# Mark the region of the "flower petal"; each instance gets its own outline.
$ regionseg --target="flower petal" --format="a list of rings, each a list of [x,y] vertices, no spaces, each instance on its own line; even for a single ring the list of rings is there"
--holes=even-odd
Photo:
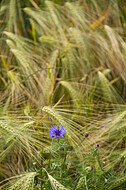
[[[63,130],[63,126],[61,124],[59,130],[62,131]]]
[[[62,126],[64,125],[60,125],[59,130],[57,125],[52,125],[50,129],[49,128],[50,134],[49,132],[50,137],[54,138],[54,136],[56,140],[57,139],[62,138],[66,133],[66,129]]]

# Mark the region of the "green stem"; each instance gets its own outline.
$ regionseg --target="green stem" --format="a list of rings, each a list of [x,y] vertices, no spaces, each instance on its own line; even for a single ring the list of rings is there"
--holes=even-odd
[[[97,158],[98,163],[101,170],[102,171],[104,172],[104,170],[101,163],[100,156],[97,148],[95,151]]]
[[[39,123],[43,126],[45,126],[48,130],[48,128],[45,122],[43,121],[39,121],[34,118],[30,116],[29,115],[29,119],[31,119],[37,122],[38,123]]]
[[[40,176],[42,180],[41,181],[41,190],[43,190],[43,172],[42,174],[43,166],[43,149],[42,147],[41,156],[41,165]],[[44,137],[44,125],[43,127],[43,139]]]
[[[64,171],[65,167],[66,158],[67,154],[66,145],[64,147],[64,151],[65,155],[64,156],[64,160],[62,165],[63,167],[62,168]]]
[[[84,137],[76,146],[74,149],[75,149],[84,141],[86,137]],[[74,150],[70,152],[70,153],[74,153]],[[68,151],[67,150],[67,152],[68,152]],[[68,154],[68,156],[69,156],[69,155]]]
[[[43,166],[43,161],[42,157],[43,153],[43,149],[42,148],[41,157],[41,168],[40,172],[41,182],[41,190],[43,190],[43,175],[42,177],[43,174],[42,172],[43,168],[42,170]]]

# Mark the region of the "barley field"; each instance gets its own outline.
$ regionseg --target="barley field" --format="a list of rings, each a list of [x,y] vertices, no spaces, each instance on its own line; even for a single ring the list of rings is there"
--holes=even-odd
[[[126,0],[34,0],[1,0],[0,3],[0,190],[126,190]]]

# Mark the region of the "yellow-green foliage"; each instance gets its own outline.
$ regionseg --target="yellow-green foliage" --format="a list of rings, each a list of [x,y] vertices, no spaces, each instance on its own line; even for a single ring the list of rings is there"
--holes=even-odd
[[[18,180],[12,180],[11,186],[7,186],[8,190],[15,189],[22,189],[24,190],[33,189],[34,177],[41,181],[37,172],[29,172],[36,156],[38,156],[37,169],[34,171],[42,169],[42,165],[41,154],[47,150],[52,150],[52,144],[57,141],[51,141],[48,130],[52,124],[63,125],[66,129],[66,134],[64,140],[70,147],[73,152],[65,160],[68,158],[68,163],[64,166],[73,183],[78,183],[77,189],[81,188],[82,183],[86,184],[84,188],[88,189],[85,176],[81,174],[78,182],[73,176],[82,172],[83,168],[76,170],[76,174],[68,170],[69,165],[74,165],[72,160],[80,162],[76,166],[84,162],[85,156],[85,151],[99,143],[101,148],[102,156],[106,162],[107,168],[112,168],[123,174],[126,168],[125,163],[126,152],[125,150],[126,138],[125,134],[126,128],[126,45],[125,38],[126,34],[125,30],[126,10],[123,0],[112,0],[108,1],[104,0],[99,1],[95,0],[90,1],[86,0],[65,1],[57,0],[51,1],[31,0],[27,1],[15,0],[2,0],[0,7],[0,33],[1,37],[0,50],[0,153],[0,180],[6,183],[6,178],[10,178],[11,183],[11,176],[19,176]],[[49,171],[48,176],[53,189],[67,189],[60,184],[55,172]],[[107,187],[111,189],[126,182],[124,175],[115,182],[109,183]],[[47,163],[50,156],[45,154],[42,158]],[[89,132],[89,137],[83,141],[85,132]],[[52,168],[51,164],[44,164],[46,168]],[[60,176],[62,179],[63,176],[60,168]],[[56,158],[52,158],[54,162]],[[21,175],[18,174],[25,173]]]
[[[31,173],[21,174],[23,175],[12,177],[15,178],[10,180],[10,184],[9,184],[0,188],[2,188],[2,190],[4,189],[7,190],[21,190],[19,189],[26,190],[33,190],[34,181],[34,177],[38,174],[35,172],[29,172]],[[9,187],[5,187],[7,186],[11,186]]]

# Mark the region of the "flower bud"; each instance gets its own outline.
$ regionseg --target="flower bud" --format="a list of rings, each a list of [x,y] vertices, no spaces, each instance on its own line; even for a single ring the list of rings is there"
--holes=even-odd
[[[97,144],[96,147],[96,149],[99,148],[99,144]]]
[[[86,139],[89,135],[88,132],[85,132],[84,136],[85,136]]]

